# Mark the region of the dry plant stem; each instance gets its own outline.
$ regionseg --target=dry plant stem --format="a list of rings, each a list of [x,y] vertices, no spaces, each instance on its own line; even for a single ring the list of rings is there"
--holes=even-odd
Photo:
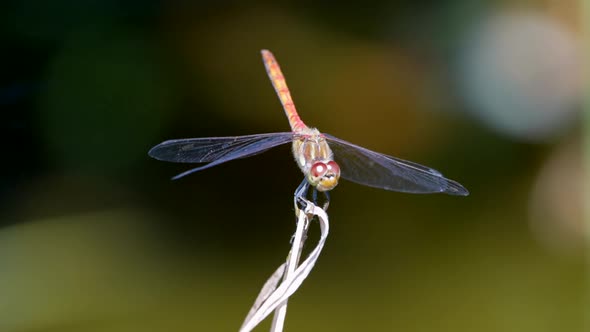
[[[240,329],[241,332],[250,332],[263,320],[271,314],[278,308],[284,305],[290,296],[294,294],[311,272],[320,255],[329,234],[329,218],[325,211],[311,202],[305,201],[306,205],[304,211],[298,211],[298,225],[300,227],[300,235],[297,236],[298,240],[294,242],[297,247],[292,251],[294,256],[292,259],[289,254],[288,262],[282,263],[265,283],[245,319]],[[297,254],[301,254],[301,249],[310,220],[317,218],[320,229],[320,238],[317,244],[305,258],[302,262],[297,263]],[[273,324],[273,331],[280,331],[279,321],[284,323],[284,313],[282,318],[279,317],[276,324]],[[289,262],[295,262],[295,264],[290,265],[292,270],[288,276],[285,276],[286,266]]]
[[[292,246],[286,261],[286,270],[283,278],[286,279],[294,272],[298,265],[305,241],[307,237],[307,232],[310,221],[308,216],[302,211],[296,208],[296,213],[298,216],[296,231],[292,242]],[[279,332],[283,331],[284,323],[286,315],[288,300],[285,300],[275,311],[270,331],[273,332]]]

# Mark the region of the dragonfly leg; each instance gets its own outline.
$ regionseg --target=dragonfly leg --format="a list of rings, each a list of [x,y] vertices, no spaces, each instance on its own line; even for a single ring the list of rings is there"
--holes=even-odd
[[[330,196],[328,191],[324,191],[323,193],[324,197],[324,201],[322,207],[322,208],[325,212],[329,206],[330,200]],[[314,187],[312,195],[313,203],[317,206],[319,206],[318,201],[318,190],[315,188]]]
[[[328,208],[330,203],[330,195],[328,191],[324,191],[323,193],[325,197],[325,200],[322,209],[325,211],[327,211]]]
[[[300,185],[299,185],[295,191],[294,196],[294,205],[296,210],[304,210],[307,205],[306,200],[307,202],[306,197],[308,192],[309,186],[309,182],[305,178]]]

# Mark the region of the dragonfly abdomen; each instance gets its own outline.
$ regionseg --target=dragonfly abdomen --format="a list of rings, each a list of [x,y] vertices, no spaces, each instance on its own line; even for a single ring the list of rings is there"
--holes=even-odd
[[[297,133],[307,127],[303,122],[299,116],[296,109],[288,87],[279,65],[272,53],[266,50],[261,50],[263,60],[267,73],[276,92],[282,105],[292,130]]]

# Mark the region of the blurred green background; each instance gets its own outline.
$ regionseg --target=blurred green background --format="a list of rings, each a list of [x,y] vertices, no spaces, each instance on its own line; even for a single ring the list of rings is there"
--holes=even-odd
[[[431,166],[470,189],[470,197],[400,194],[363,187],[343,181],[332,193],[330,237],[315,270],[290,301],[285,331],[588,331],[589,304],[584,255],[582,127],[582,18],[578,1],[426,1],[366,1],[359,3],[320,4],[310,1],[270,2],[108,1],[4,1],[0,8],[1,63],[0,94],[2,152],[0,194],[0,331],[237,331],[264,281],[286,257],[295,227],[291,195],[302,178],[287,145],[255,157],[224,164],[173,182],[170,177],[192,166],[157,162],[146,155],[150,147],[166,139],[250,134],[288,130],[288,124],[263,67],[259,52],[263,47],[272,50],[283,69],[302,118],[311,126],[367,148]],[[257,330],[268,330],[268,321]]]

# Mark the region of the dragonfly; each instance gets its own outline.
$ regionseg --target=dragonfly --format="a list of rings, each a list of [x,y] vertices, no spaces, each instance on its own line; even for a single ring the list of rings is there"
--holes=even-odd
[[[328,192],[336,187],[341,177],[357,184],[393,191],[409,193],[442,193],[459,196],[467,196],[470,192],[459,183],[444,177],[439,171],[416,163],[376,152],[348,142],[308,126],[302,121],[296,109],[284,76],[274,55],[269,50],[262,50],[261,54],[266,71],[281,103],[292,130],[288,132],[268,133],[240,136],[178,139],[165,141],[153,147],[149,152],[149,156],[162,161],[182,163],[203,163],[204,165],[188,170],[173,177],[175,179],[230,161],[256,155],[278,146],[291,143],[294,158],[305,177],[295,192],[295,200],[307,196],[309,188],[313,188],[314,202],[318,191],[324,193],[329,203]]]

